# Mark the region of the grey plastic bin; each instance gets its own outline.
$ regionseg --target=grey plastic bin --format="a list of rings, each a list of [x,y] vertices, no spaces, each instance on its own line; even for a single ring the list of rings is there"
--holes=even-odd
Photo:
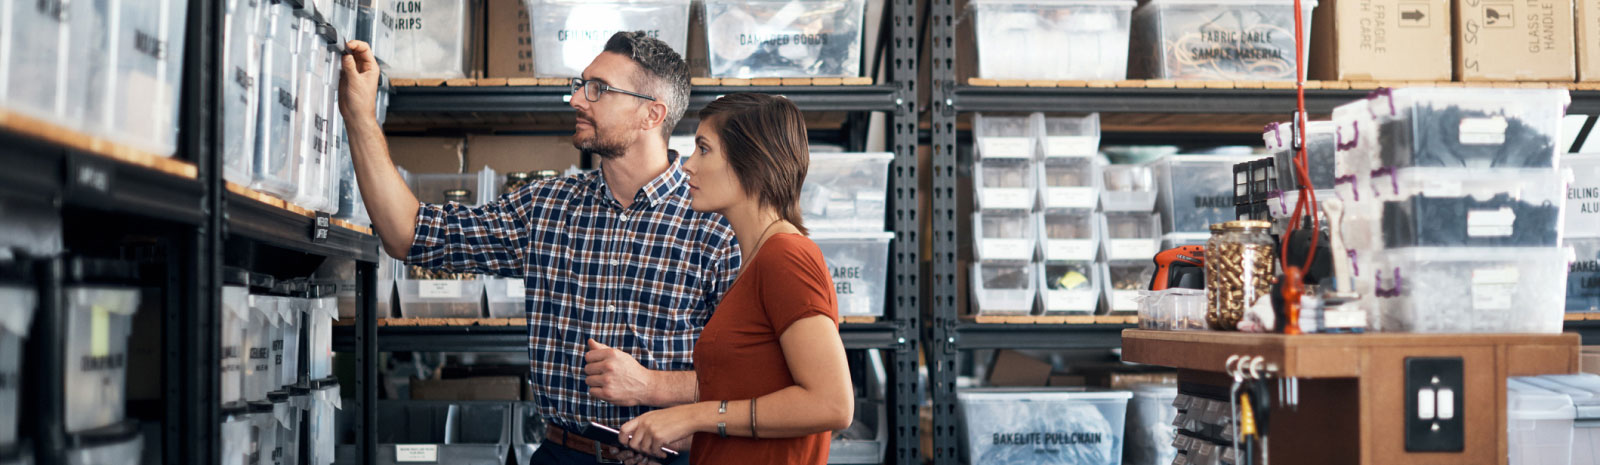
[[[397,446],[434,446],[438,463],[461,465],[501,465],[505,463],[511,446],[515,406],[508,402],[395,401],[385,401],[377,404],[377,455],[372,462],[381,465],[397,464]],[[354,445],[339,445],[337,463],[353,463]]]

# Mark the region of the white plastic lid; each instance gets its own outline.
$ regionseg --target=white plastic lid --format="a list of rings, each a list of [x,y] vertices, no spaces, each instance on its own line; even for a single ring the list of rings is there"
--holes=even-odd
[[[1512,377],[1507,382],[1507,416],[1509,420],[1573,420],[1576,412],[1571,399],[1568,395],[1547,390]]]
[[[956,393],[960,401],[1055,401],[1064,400],[1073,401],[1126,400],[1132,398],[1132,392],[1123,390],[1090,390],[1086,388],[1070,387],[990,387],[964,389]]]

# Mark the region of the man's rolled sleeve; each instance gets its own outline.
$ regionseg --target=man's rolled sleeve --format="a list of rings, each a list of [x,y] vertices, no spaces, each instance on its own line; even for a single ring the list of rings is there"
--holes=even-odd
[[[494,275],[504,277],[523,277],[522,256],[527,246],[526,223],[515,207],[511,207],[507,196],[480,207],[469,207],[457,203],[439,204],[421,204],[417,216],[417,225],[410,250],[404,261],[409,264],[434,269]]]

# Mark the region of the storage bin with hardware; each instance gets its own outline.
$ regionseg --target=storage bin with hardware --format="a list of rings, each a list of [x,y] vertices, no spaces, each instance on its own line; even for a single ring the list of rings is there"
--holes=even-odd
[[[1374,330],[1429,333],[1484,332],[1559,333],[1562,327],[1563,299],[1567,266],[1563,250],[1556,247],[1419,247],[1379,251],[1374,272],[1376,295],[1381,306],[1380,314],[1368,319]]]
[[[1103,282],[1102,271],[1098,263],[1091,261],[1070,261],[1052,262],[1048,261],[1037,265],[1037,272],[1041,282],[1039,286],[1044,315],[1067,314],[1091,314],[1095,312],[1101,299]]]
[[[999,464],[1071,463],[1079,464],[1118,465],[1122,461],[1127,404],[1132,395],[1127,391],[1088,391],[1081,388],[975,388],[959,390],[956,394],[960,406],[966,453],[970,463]]]
[[[417,266],[405,265],[397,283],[400,299],[401,315],[406,318],[478,318],[484,310],[480,304],[484,294],[485,282],[480,275],[427,269]],[[500,191],[493,170],[487,168],[476,173],[466,174],[431,174],[409,173],[410,187],[420,201],[431,204],[458,203],[465,206],[479,205],[485,200],[484,194]]]
[[[1040,232],[1032,212],[1021,210],[994,210],[977,212],[973,215],[974,256],[979,259],[989,261],[1013,261],[1028,262],[1035,257],[1037,236]]]
[[[1388,248],[1409,247],[1504,247],[1557,246],[1561,227],[1559,216],[1564,191],[1559,173],[1551,168],[1438,168],[1430,167],[1375,171],[1371,178],[1373,202],[1381,202],[1377,224],[1381,232],[1381,245]],[[1370,209],[1354,209],[1350,214],[1359,215],[1372,213]]]
[[[1139,260],[1150,261],[1159,251],[1159,218],[1155,214],[1139,212],[1103,212],[1101,216],[1104,248],[1107,260]]]
[[[188,2],[180,0],[122,1],[111,47],[115,62],[114,86],[110,97],[111,129],[117,139],[134,147],[160,155],[171,156],[177,147],[179,105],[182,82]]]
[[[472,15],[478,11],[473,7],[479,2],[464,0],[393,0],[388,11],[393,17],[393,47],[387,62],[389,75],[394,78],[422,78],[447,79],[468,77],[470,63]]]
[[[865,0],[708,0],[703,2],[708,59],[711,77],[730,78],[815,77],[860,77],[862,38]]]
[[[530,18],[536,75],[540,77],[577,77],[602,51],[606,42],[618,31],[644,31],[650,36],[666,43],[681,55],[686,53],[690,0],[632,0],[628,1],[606,0],[529,0],[527,4]]]
[[[251,189],[273,194],[281,199],[293,199],[298,190],[299,159],[293,142],[295,115],[298,102],[296,98],[299,60],[300,20],[295,16],[293,7],[283,0],[271,0],[264,29],[270,34],[264,39],[261,75],[264,81],[258,86],[260,93],[257,135]]]
[[[1367,100],[1370,112],[1379,120],[1379,139],[1374,166],[1394,168],[1419,167],[1474,168],[1549,168],[1558,165],[1556,157],[1565,152],[1560,135],[1561,122],[1570,99],[1566,90],[1504,89],[1449,89],[1405,88],[1380,90]]]
[[[69,266],[69,282],[64,289],[66,326],[63,389],[63,424],[69,434],[112,426],[124,420],[129,338],[132,331],[133,315],[139,310],[140,290],[129,283],[137,279],[137,271],[131,263],[86,259],[74,259]]]
[[[224,176],[227,181],[247,187],[253,179],[253,159],[261,93],[256,87],[266,82],[260,74],[262,38],[267,37],[266,31],[257,30],[267,23],[263,17],[268,11],[268,0],[227,0],[225,4],[223,42],[223,70],[221,78],[223,109],[220,115],[223,121],[222,136],[223,140]]]
[[[1101,0],[974,0],[969,5],[973,13],[978,56],[978,76],[991,79],[1082,80],[1120,80],[1126,78],[1131,12],[1135,4],[1131,1]]]
[[[1102,230],[1099,217],[1091,210],[1055,210],[1051,209],[1036,214],[1042,254],[1045,261],[1094,261],[1098,256],[1098,247]]]
[[[1105,276],[1104,295],[1109,312],[1123,314],[1135,313],[1139,310],[1138,298],[1141,290],[1147,290],[1156,269],[1152,260],[1147,258],[1142,260],[1110,261],[1103,264],[1102,272]]]
[[[974,196],[978,208],[986,210],[994,210],[998,209],[1032,211],[1039,196],[1037,184],[1041,178],[1036,171],[1037,164],[1034,160],[1019,158],[992,158],[977,161],[973,169],[973,184],[977,188]],[[1076,199],[1080,203],[1086,199]]]
[[[1210,224],[1235,220],[1233,170],[1233,164],[1251,160],[1248,156],[1188,155],[1172,155],[1150,163],[1158,183],[1158,209],[1161,215],[1163,233],[1184,232],[1207,232]]]
[[[375,463],[382,464],[406,463],[397,457],[402,449],[422,448],[431,451],[437,458],[439,463],[504,463],[509,455],[515,421],[513,404],[508,402],[464,401],[384,401],[377,404],[378,428],[376,432],[378,445]],[[354,446],[339,446],[340,455],[354,457]]]
[[[1094,209],[1099,203],[1101,177],[1099,171],[1100,167],[1092,157],[1057,157],[1044,159],[1037,169],[1039,178],[1040,205],[1044,208]]]
[[[970,277],[972,281],[970,288],[977,315],[1027,315],[1032,313],[1037,297],[1038,278],[1034,275],[1038,269],[1036,264],[1026,262],[1016,263],[1002,263],[980,262],[973,264]]]
[[[889,167],[895,156],[891,153],[812,153],[805,182],[801,187],[800,203],[804,225],[812,232],[877,232],[885,229],[885,215],[889,183]]]
[[[888,232],[871,233],[814,233],[810,236],[821,251],[831,274],[836,293],[839,316],[865,316],[884,317],[887,297],[890,244],[895,234]]]
[[[1304,34],[1303,48],[1296,50],[1294,2],[1286,0],[1154,0],[1143,4],[1133,12],[1134,33],[1130,39],[1130,73],[1136,78],[1183,80],[1259,81],[1293,81],[1296,77],[1297,54],[1309,53],[1313,9],[1318,5],[1315,0],[1303,2]]]
[[[1118,164],[1101,167],[1103,189],[1100,194],[1102,210],[1108,212],[1120,212],[1127,211],[1150,212],[1154,211],[1157,198],[1157,190],[1155,178],[1150,166]]]
[[[1000,159],[1023,159],[1032,160],[1037,158],[1041,120],[1035,114],[1017,113],[977,113],[972,116],[973,139],[975,144],[974,155],[975,160]]]

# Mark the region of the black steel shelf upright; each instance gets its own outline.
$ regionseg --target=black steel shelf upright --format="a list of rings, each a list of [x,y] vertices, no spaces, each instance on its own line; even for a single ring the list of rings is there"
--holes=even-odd
[[[886,5],[884,27],[889,28],[887,50],[888,80],[872,85],[809,86],[693,86],[688,111],[695,111],[725,93],[756,92],[783,95],[805,112],[887,113],[890,134],[887,140],[895,154],[890,166],[889,223],[895,235],[890,255],[891,291],[884,321],[867,324],[844,324],[840,332],[848,349],[883,349],[888,377],[889,446],[884,462],[905,465],[921,463],[918,409],[922,401],[918,366],[922,281],[919,274],[920,231],[917,200],[918,89],[917,0],[892,0]],[[567,103],[571,91],[559,86],[421,87],[403,86],[394,88],[389,109],[391,115],[431,115],[430,121],[454,121],[467,126],[480,126],[494,116],[572,113]],[[526,326],[386,326],[374,329],[365,314],[356,328],[335,327],[334,350],[368,353],[403,351],[460,351],[493,352],[526,351]],[[373,384],[377,374],[368,368],[358,373],[358,383]],[[372,427],[377,418],[364,410],[360,421]],[[852,146],[865,140],[864,134],[851,134]],[[849,125],[850,130],[864,132],[865,125]]]

